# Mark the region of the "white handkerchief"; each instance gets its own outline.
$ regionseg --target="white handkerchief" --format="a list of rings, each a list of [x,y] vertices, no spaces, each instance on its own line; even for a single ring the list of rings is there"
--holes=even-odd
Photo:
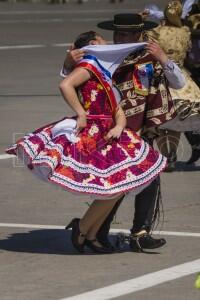
[[[99,63],[107,70],[110,72],[111,76],[112,76],[116,69],[129,54],[137,51],[144,48],[147,43],[143,42],[144,43],[132,43],[120,44],[100,45],[91,45],[83,47],[82,49],[86,51],[87,54],[93,55],[97,58]]]

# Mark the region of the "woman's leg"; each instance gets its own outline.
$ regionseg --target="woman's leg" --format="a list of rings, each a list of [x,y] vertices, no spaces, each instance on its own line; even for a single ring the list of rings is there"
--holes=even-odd
[[[96,200],[94,201],[86,212],[82,219],[81,219],[79,224],[81,232],[82,232],[86,233],[86,237],[91,240],[96,238],[96,234],[106,218],[118,200],[121,195],[114,199],[100,200]]]
[[[88,231],[87,235],[87,239],[91,240],[96,238],[96,236],[103,223],[106,219],[112,210],[118,200],[118,197],[115,202],[109,210],[107,210],[107,212],[102,216],[98,219],[96,220],[95,224],[93,224],[92,228]]]

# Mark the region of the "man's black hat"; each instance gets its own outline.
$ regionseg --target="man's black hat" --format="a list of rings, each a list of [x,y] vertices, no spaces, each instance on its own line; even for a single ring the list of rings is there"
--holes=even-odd
[[[137,14],[133,14],[125,13],[124,14],[120,14],[114,15],[114,20],[110,20],[101,22],[97,24],[98,27],[102,29],[109,30],[118,31],[143,32],[141,31],[149,30],[158,26],[158,24],[154,22],[148,21],[144,21],[141,16],[142,15]]]

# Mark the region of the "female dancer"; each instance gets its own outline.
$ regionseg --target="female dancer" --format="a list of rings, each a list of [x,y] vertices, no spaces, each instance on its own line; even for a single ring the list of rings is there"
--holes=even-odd
[[[112,85],[109,71],[102,66],[94,55],[88,54],[60,84],[60,89],[63,96],[76,113],[76,116],[49,124],[25,136],[6,151],[8,153],[17,155],[24,160],[29,169],[41,178],[49,182],[60,185],[70,191],[91,195],[95,200],[81,219],[75,218],[66,228],[72,227],[72,235],[71,239],[74,246],[79,252],[84,252],[85,245],[97,253],[109,253],[114,250],[101,245],[96,238],[96,234],[118,199],[125,193],[129,191],[138,192],[147,186],[166,166],[166,159],[153,149],[131,130],[126,128],[126,117],[118,104],[120,100],[120,94]],[[92,31],[81,34],[75,42],[76,49],[86,45],[103,45],[106,43],[101,36]],[[113,48],[111,54],[115,54]],[[87,46],[87,51],[91,49]],[[92,46],[93,51],[96,46]],[[103,57],[105,58],[105,51]]]

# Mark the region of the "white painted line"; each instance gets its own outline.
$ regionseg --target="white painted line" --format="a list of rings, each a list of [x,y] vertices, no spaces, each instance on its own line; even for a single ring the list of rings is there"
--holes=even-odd
[[[72,41],[71,43],[64,43],[52,44],[48,45],[44,44],[37,45],[33,44],[27,45],[10,45],[0,46],[0,50],[7,50],[22,49],[26,49],[41,48],[50,47],[48,46],[53,47],[64,47],[72,45]]]
[[[50,46],[55,47],[63,47],[70,46],[74,43],[72,42],[70,43],[55,43],[50,45]]]
[[[17,156],[8,154],[3,154],[1,155],[0,156],[0,160],[5,159],[7,159],[15,157]]]
[[[84,22],[97,22],[102,20],[102,17],[81,18],[79,17],[80,18],[75,18],[71,19],[67,18],[56,18],[38,19],[30,19],[30,18],[26,20],[25,19],[21,20],[15,19],[17,20],[0,20],[0,24],[22,24],[28,23],[26,24],[34,23],[38,24],[43,23],[55,23],[59,22],[70,23],[70,24],[73,22],[83,23]]]
[[[185,237],[200,237],[200,233],[195,233],[185,232],[181,232],[165,231],[156,231],[153,233],[161,235],[177,236],[182,237],[180,236]]]
[[[103,19],[101,17],[97,18],[92,17],[94,18],[75,18],[68,20],[70,19],[64,18],[58,18],[44,19],[38,20],[34,19],[22,20],[0,20],[0,24],[30,24],[34,23],[38,24],[43,23],[56,23],[60,22],[69,23],[71,24],[72,22],[76,23],[76,22],[80,23],[81,22],[97,22],[102,20]]]
[[[18,228],[33,229],[31,228],[42,229],[64,229],[65,227],[66,226],[50,225],[31,224],[27,224],[9,223],[0,223],[0,227],[5,227]],[[154,234],[159,234],[172,236],[189,237],[200,237],[200,233],[182,232],[164,231],[155,231]],[[111,229],[110,232],[114,234],[121,233],[119,232],[128,234],[131,232],[127,229]]]
[[[24,20],[0,20],[0,24],[24,24],[28,23],[26,24],[35,23],[37,24],[44,23],[61,22],[63,22],[67,19],[57,18],[41,19],[42,20],[30,19],[30,18],[26,20],[22,19]]]
[[[72,45],[73,43],[74,42],[71,42],[67,43],[55,43],[47,45],[48,44],[44,44],[36,45],[38,44],[22,45],[10,45],[0,46],[0,50],[7,50],[24,49],[30,49],[37,48],[54,47],[68,47]],[[113,43],[111,42],[113,41],[108,41],[109,44]]]
[[[132,279],[118,283],[102,288],[97,289],[92,291],[70,297],[64,298],[60,300],[108,300],[129,294],[130,294],[170,281],[199,272],[200,268],[200,259],[198,259],[193,261],[182,264],[155,272],[151,273]]]
[[[8,46],[0,46],[0,50],[5,50],[12,49],[10,50],[15,49],[27,49],[38,48],[42,48],[47,46],[45,45],[12,45]]]
[[[24,224],[8,223],[0,223],[0,227],[5,227],[18,228],[35,229],[63,229],[66,227],[64,226],[50,225],[46,225],[30,224]]]
[[[86,14],[86,15],[94,13],[97,14],[97,13],[101,14],[107,12],[112,13],[116,11],[125,12],[129,11],[127,10],[129,9],[118,9],[113,7],[112,9],[104,9],[78,10],[79,9],[73,10],[67,10],[67,5],[66,7],[66,11],[65,9],[61,10],[27,10],[3,11],[0,12],[0,15],[32,15],[38,14],[36,15],[50,14],[54,14],[52,15],[59,14],[64,14],[68,15],[77,14]],[[132,9],[132,11],[138,11],[138,9]]]
[[[153,234],[163,235],[176,236],[193,237],[200,237],[200,233],[183,232],[169,231],[153,231]],[[114,233],[119,233],[119,232],[127,234],[130,233],[130,230],[122,229],[111,229],[111,232]]]

